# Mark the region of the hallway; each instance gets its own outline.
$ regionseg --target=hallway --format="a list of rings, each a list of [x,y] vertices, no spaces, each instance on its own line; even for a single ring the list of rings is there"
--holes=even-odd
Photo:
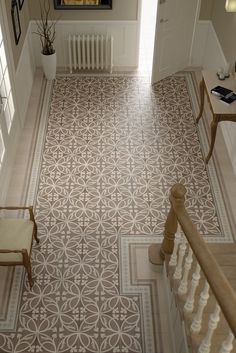
[[[6,324],[1,342],[3,351],[8,343],[16,347],[24,346],[24,352],[31,352],[32,346],[68,352],[69,347],[75,350],[82,345],[85,352],[125,351],[162,353],[163,339],[167,338],[165,314],[152,317],[153,303],[157,304],[156,313],[165,307],[159,304],[163,295],[150,284],[155,276],[147,261],[147,246],[154,241],[161,242],[164,224],[169,206],[168,197],[170,187],[176,182],[183,182],[188,185],[188,208],[202,235],[209,241],[230,241],[229,225],[219,195],[214,205],[214,191],[211,187],[205,167],[196,129],[189,91],[191,76],[182,74],[164,80],[152,89],[148,78],[116,75],[95,76],[59,75],[53,86],[51,104],[49,100],[51,84],[46,87],[41,114],[35,124],[35,132],[36,151],[31,146],[31,169],[26,171],[29,183],[22,174],[23,185],[29,193],[27,203],[35,201],[40,245],[33,248],[33,274],[36,281],[31,292],[28,288],[28,284],[25,278],[22,300],[17,314],[18,299],[20,295],[23,271],[12,273],[8,280],[14,283],[15,306],[10,324],[16,327],[16,334],[7,333]],[[32,109],[34,108],[38,91],[34,92]],[[47,111],[49,107],[49,119],[47,125]],[[36,338],[37,329],[42,333]],[[60,339],[54,332],[61,332]]]

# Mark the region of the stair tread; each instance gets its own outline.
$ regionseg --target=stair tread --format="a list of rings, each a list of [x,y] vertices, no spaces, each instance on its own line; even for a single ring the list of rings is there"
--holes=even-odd
[[[214,254],[216,258],[216,259],[220,266],[228,265],[229,266],[235,266],[235,270],[236,268],[236,254],[230,253],[222,253],[218,254]]]
[[[236,244],[234,243],[207,243],[208,246],[213,254],[226,253],[232,253],[236,254]]]
[[[229,281],[230,283],[231,281],[229,280],[236,280],[236,263],[235,266],[221,266],[221,268],[225,275]]]

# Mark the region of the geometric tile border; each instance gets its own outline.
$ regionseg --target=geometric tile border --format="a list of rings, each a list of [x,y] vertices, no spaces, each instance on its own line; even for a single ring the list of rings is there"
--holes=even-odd
[[[141,246],[144,250],[145,248],[144,255],[148,263],[148,246],[152,243],[157,242],[151,237],[142,236],[136,237],[130,237],[125,235],[120,238],[120,246],[121,252],[119,261],[120,267],[121,289],[124,294],[140,295],[142,302],[142,318],[143,332],[145,339],[145,343],[144,352],[155,353],[163,352],[163,348],[160,317],[159,313],[161,308],[159,306],[157,281],[154,278],[138,279],[136,271],[137,267],[134,261],[134,250]],[[155,268],[150,265],[150,273]]]

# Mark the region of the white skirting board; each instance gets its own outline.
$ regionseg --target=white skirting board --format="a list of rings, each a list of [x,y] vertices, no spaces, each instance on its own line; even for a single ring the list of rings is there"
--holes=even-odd
[[[213,25],[211,21],[198,21],[196,27],[195,35],[193,45],[191,66],[195,66],[202,67],[205,69],[211,69],[216,70],[220,67],[225,67],[227,61],[225,57],[216,33]],[[236,124],[232,122],[222,122],[218,125],[221,127],[228,152],[232,165],[235,174],[236,176],[236,156],[235,152],[236,148]]]
[[[139,21],[65,21],[59,21],[56,25],[56,34],[55,47],[57,54],[57,67],[64,69],[69,71],[68,45],[67,41],[69,34],[101,34],[105,35],[107,34],[113,36],[114,40],[113,62],[113,66],[120,68],[130,67],[134,68],[138,66],[139,42]],[[41,66],[40,55],[37,54],[41,51],[39,38],[32,33],[36,30],[36,25],[33,20],[30,25],[31,26],[33,52],[35,53],[36,66]]]

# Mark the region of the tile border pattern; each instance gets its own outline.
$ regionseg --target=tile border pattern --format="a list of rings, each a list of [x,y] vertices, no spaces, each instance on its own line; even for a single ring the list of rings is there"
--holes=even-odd
[[[120,237],[120,247],[121,251],[119,260],[120,266],[120,280],[121,289],[124,294],[136,294],[140,296],[142,301],[141,312],[143,331],[144,335],[146,352],[152,353],[161,352],[163,351],[162,338],[160,334],[161,326],[158,314],[155,318],[154,307],[156,307],[159,313],[158,292],[157,285],[155,280],[148,279],[144,280],[137,279],[136,268],[135,263],[132,261],[134,257],[133,251],[137,246],[143,245],[146,247],[152,243],[157,243],[159,239],[153,239],[153,237],[139,236],[138,237],[125,235]]]
[[[16,322],[17,313],[22,291],[23,284],[24,272],[22,267],[16,267],[14,268],[9,268],[8,275],[5,285],[5,290],[7,290],[7,293],[5,293],[5,298],[8,298],[8,302],[6,304],[2,309],[4,310],[4,314],[0,321],[0,331],[4,332],[5,330],[10,331],[14,331]]]
[[[218,219],[224,232],[224,239],[216,238],[210,242],[233,242],[232,228],[230,225],[228,216],[226,210],[226,206],[222,195],[222,191],[220,187],[219,179],[219,175],[214,164],[209,162],[206,167],[208,173],[208,177],[215,203]],[[192,109],[195,117],[197,117],[199,110],[198,92],[196,92],[196,82],[192,72],[182,73],[186,78],[187,83],[190,95],[190,99],[192,104]],[[206,121],[205,113],[203,110],[203,117],[197,127],[197,130],[201,148],[203,152],[203,156],[207,155],[209,148],[209,142],[207,136],[205,124],[201,122]]]

